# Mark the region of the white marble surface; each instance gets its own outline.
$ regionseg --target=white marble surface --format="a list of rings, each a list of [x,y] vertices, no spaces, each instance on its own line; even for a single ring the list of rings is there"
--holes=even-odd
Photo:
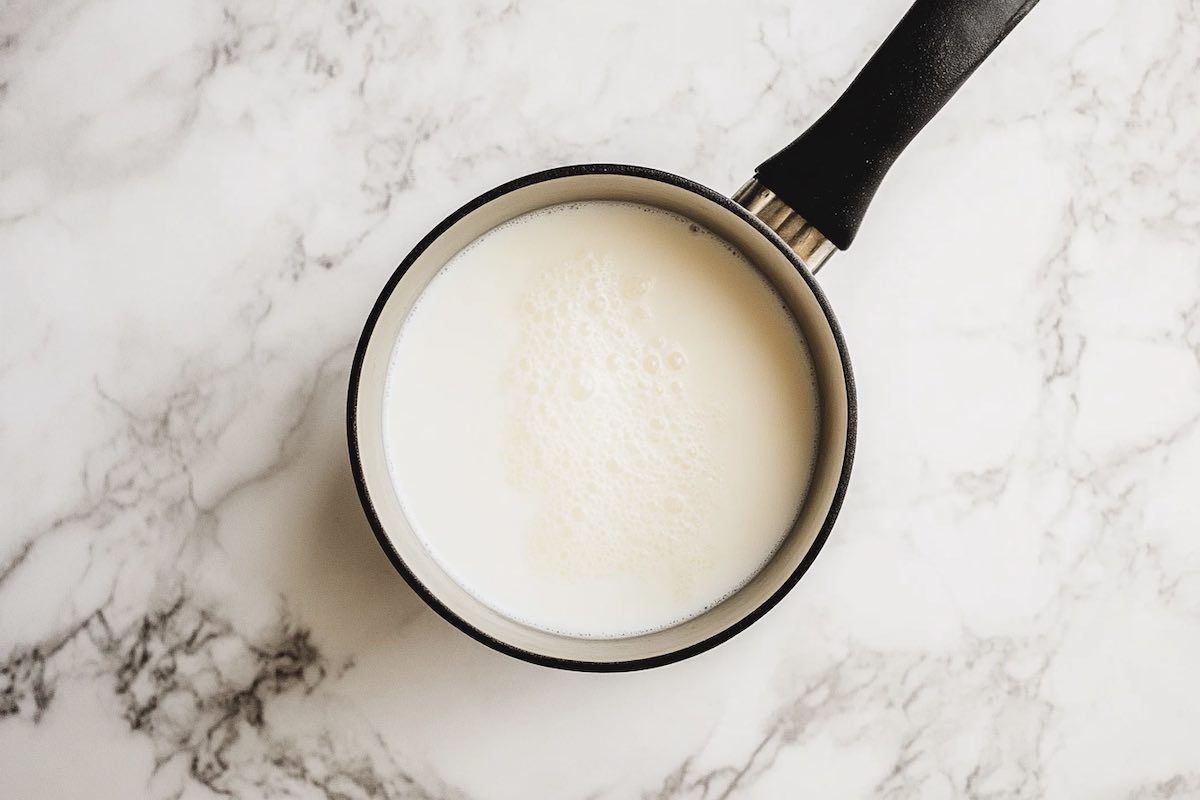
[[[859,456],[840,524],[812,571],[778,608],[730,644],[671,668],[618,676],[568,674],[530,666],[480,647],[430,613],[394,573],[368,532],[351,485],[342,425],[350,352],[368,308],[397,261],[442,215],[496,182],[557,163],[608,160],[654,165],[730,191],[826,106],[904,10],[906,0],[646,3],[288,1],[9,0],[0,18],[0,797],[612,798],[1200,797],[1200,15],[1194,0],[1043,2],[905,155],[878,196],[857,243],[821,273],[854,355],[861,400]]]

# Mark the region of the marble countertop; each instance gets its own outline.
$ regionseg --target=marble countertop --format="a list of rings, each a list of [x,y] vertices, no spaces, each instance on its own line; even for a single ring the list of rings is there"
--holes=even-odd
[[[858,461],[840,521],[815,567],[780,606],[729,644],[675,666],[622,676],[570,674],[524,664],[479,646],[424,607],[383,557],[360,511],[350,475],[342,420],[349,360],[367,310],[396,263],[424,232],[463,201],[510,177],[561,163],[607,160],[655,165],[730,192],[828,105],[903,12],[907,0],[855,3],[767,0],[723,4],[492,2],[16,0],[0,16],[0,789],[5,798],[642,798],[649,800],[810,797],[1200,797],[1200,15],[1194,0],[1043,2],[905,154],[883,187],[854,246],[820,273],[854,355],[861,409]]]

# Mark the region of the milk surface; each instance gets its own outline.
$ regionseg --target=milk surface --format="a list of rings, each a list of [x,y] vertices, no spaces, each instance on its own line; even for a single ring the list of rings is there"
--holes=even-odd
[[[571,636],[613,638],[660,629],[694,617],[740,588],[763,566],[791,528],[811,478],[818,425],[818,404],[811,360],[798,329],[776,294],[745,259],[722,240],[682,217],[640,205],[597,201],[557,206],[520,217],[482,236],[450,260],[423,292],[400,332],[389,368],[384,428],[391,477],[412,527],[435,560],[467,591],[506,616],[531,626]]]

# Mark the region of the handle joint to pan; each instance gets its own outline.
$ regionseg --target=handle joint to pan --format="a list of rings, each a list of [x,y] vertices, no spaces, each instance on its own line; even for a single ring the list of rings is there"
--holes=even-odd
[[[753,177],[733,195],[733,199],[761,220],[779,236],[804,262],[815,275],[824,264],[837,249],[825,236],[757,180]]]

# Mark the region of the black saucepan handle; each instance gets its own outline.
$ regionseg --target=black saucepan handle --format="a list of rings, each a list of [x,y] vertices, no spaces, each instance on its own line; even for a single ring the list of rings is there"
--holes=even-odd
[[[895,159],[1038,0],[917,0],[835,104],[799,138],[758,167],[756,178],[840,249],[846,249],[853,240],[872,197]]]

